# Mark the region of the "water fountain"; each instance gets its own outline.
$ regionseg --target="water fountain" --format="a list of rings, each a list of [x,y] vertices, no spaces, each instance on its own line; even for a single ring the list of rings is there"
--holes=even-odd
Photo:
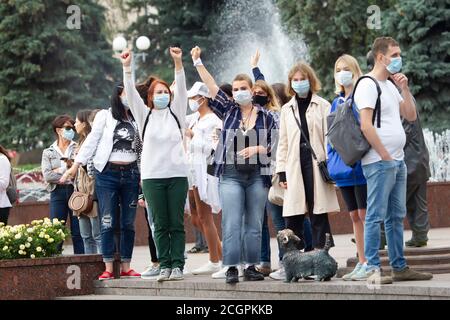
[[[450,130],[448,129],[441,133],[434,133],[428,129],[424,129],[424,138],[427,145],[430,157],[430,166],[431,176],[430,181],[437,182],[450,181]]]
[[[219,47],[227,49],[215,52],[214,59],[216,65],[212,68],[218,82],[231,82],[235,75],[241,73],[251,74],[250,58],[258,48],[261,53],[260,67],[269,83],[286,82],[289,70],[298,60],[308,60],[307,48],[300,34],[291,34],[283,29],[279,11],[275,3],[271,0],[254,1],[250,0],[229,0],[224,6],[216,20],[217,22]]]

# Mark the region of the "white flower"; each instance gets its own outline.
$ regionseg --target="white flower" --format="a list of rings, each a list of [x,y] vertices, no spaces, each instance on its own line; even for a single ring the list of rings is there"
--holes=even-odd
[[[35,258],[35,255],[33,254],[31,254],[30,258],[33,259]]]
[[[24,251],[22,250],[20,250],[18,251],[19,255],[23,255]]]
[[[42,231],[39,235],[39,238],[44,238],[45,235]]]
[[[22,235],[23,234],[19,233],[15,235],[15,239],[20,239]]]
[[[3,251],[7,251],[8,250],[8,246],[4,246],[3,249]]]
[[[43,237],[45,237],[45,239],[49,239],[51,237],[47,234]]]
[[[30,248],[31,246],[31,245],[28,241],[25,245],[26,248]]]
[[[38,252],[42,252],[42,248],[41,247],[37,247],[36,250]]]
[[[32,233],[34,230],[34,228],[28,228],[27,231],[28,233]]]
[[[22,250],[26,249],[25,248],[25,244],[24,246],[23,244],[18,247]]]
[[[54,239],[53,238],[49,238],[47,241],[50,243],[53,243],[54,241]]]
[[[27,240],[28,242],[32,242],[33,238],[32,237],[28,237]]]

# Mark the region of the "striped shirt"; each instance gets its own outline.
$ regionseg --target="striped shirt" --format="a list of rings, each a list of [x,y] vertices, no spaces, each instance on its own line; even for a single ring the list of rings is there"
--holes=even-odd
[[[221,90],[219,90],[214,100],[210,101],[210,106],[213,111],[223,122],[223,130],[222,130],[219,144],[215,153],[215,176],[219,177],[223,174],[228,152],[234,152],[234,139],[239,128],[242,117],[241,109],[237,103],[232,100]],[[277,132],[278,126],[272,113],[259,105],[255,105],[257,112],[257,117],[254,128],[260,138],[258,144],[267,148],[267,156],[269,161],[260,162],[260,157],[259,163],[263,177],[266,186],[270,186],[271,182],[271,178],[270,161],[272,149],[277,142]]]

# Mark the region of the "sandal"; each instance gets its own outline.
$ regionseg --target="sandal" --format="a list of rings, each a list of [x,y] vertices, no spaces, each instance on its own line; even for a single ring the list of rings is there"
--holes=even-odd
[[[186,252],[191,253],[199,253],[203,250],[202,249],[195,246]]]

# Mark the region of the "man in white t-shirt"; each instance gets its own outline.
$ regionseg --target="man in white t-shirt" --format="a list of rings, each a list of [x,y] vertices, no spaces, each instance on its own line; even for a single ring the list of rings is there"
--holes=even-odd
[[[419,273],[409,268],[404,257],[403,248],[403,221],[406,215],[406,179],[407,175],[403,151],[406,139],[400,116],[409,121],[414,121],[417,115],[414,101],[409,89],[407,76],[399,72],[402,66],[401,51],[398,43],[390,37],[382,37],[376,39],[372,47],[375,63],[373,70],[368,75],[377,81],[368,78],[361,80],[354,94],[355,103],[360,111],[361,123],[361,129],[372,148],[362,159],[363,171],[367,181],[367,210],[365,222],[365,256],[367,260],[367,281],[371,284],[386,284],[394,281],[421,280],[428,280],[432,278],[431,274]],[[392,276],[382,275],[380,258],[378,251],[380,243],[380,226],[383,221],[385,226],[390,264],[392,268]],[[376,81],[381,89],[380,127],[377,118],[372,122],[375,107],[378,95]],[[388,80],[389,76],[395,82],[395,86]],[[402,95],[397,91],[396,85],[401,89]]]

